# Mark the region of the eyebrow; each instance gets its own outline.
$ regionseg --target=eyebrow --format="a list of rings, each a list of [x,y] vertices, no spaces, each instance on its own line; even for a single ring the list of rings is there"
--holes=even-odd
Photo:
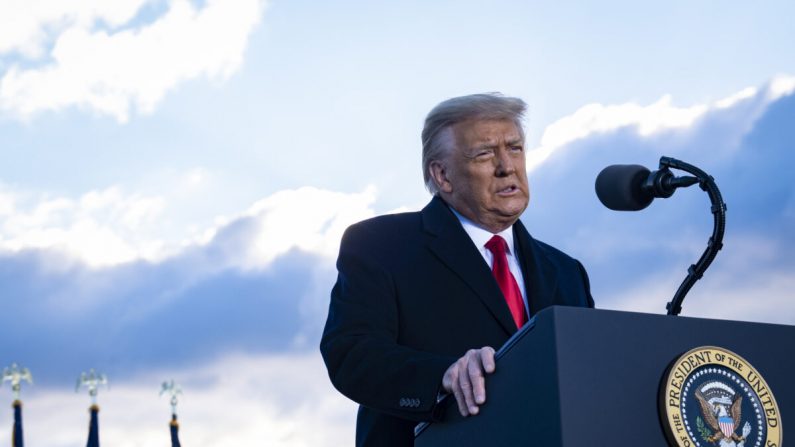
[[[475,150],[482,149],[496,148],[498,145],[495,141],[482,141],[473,145],[471,149]],[[517,138],[507,139],[505,142],[506,145],[511,146],[517,145],[524,144],[523,137],[515,137]]]

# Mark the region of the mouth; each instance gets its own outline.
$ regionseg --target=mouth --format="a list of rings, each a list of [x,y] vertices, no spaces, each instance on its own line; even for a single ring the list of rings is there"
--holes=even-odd
[[[519,187],[516,185],[509,185],[505,187],[497,190],[497,195],[502,196],[510,196],[519,193],[520,191]]]

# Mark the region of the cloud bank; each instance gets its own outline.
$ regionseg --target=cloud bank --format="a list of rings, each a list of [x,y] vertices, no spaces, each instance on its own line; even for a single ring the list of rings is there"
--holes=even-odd
[[[202,77],[224,81],[240,68],[249,37],[261,18],[265,6],[263,0],[209,0],[199,7],[187,0],[157,1],[129,0],[117,1],[41,1],[4,3],[0,10],[0,57],[12,55],[19,59],[8,67],[0,80],[0,109],[25,120],[42,111],[57,111],[69,107],[87,109],[125,123],[134,111],[143,114],[151,113],[167,92],[182,82]],[[155,14],[154,20],[145,20],[147,16]]]
[[[173,206],[170,196],[146,196],[111,187],[73,198],[38,195],[0,188],[0,285],[5,305],[0,317],[0,338],[17,342],[4,344],[0,359],[30,367],[39,382],[26,404],[30,426],[42,445],[75,445],[85,438],[85,397],[67,394],[79,372],[93,366],[110,374],[116,385],[103,398],[105,434],[120,445],[148,445],[164,441],[167,403],[154,401],[158,384],[170,375],[182,382],[187,394],[182,407],[184,442],[205,445],[246,445],[265,438],[281,445],[350,445],[353,434],[353,406],[330,387],[316,349],[335,275],[333,260],[342,230],[350,223],[374,215],[379,199],[373,188],[351,194],[308,187],[277,192],[181,241],[157,231]],[[549,152],[530,172],[532,202],[523,219],[533,234],[582,260],[589,272],[598,307],[659,313],[705,245],[712,226],[707,196],[696,188],[684,189],[638,213],[617,213],[600,206],[593,191],[594,178],[605,165],[636,162],[653,168],[662,154],[698,165],[716,178],[729,208],[724,250],[684,303],[684,315],[795,324],[794,261],[789,254],[795,247],[795,189],[787,170],[795,161],[795,79],[781,76],[762,87],[746,89],[708,104],[676,106],[671,96],[649,105],[589,105],[550,126],[539,150]],[[101,239],[108,252],[92,247],[91,233],[114,235]],[[48,434],[32,427],[45,422],[60,429]],[[311,420],[314,432],[299,431]],[[158,404],[164,413],[151,415]]]
[[[186,224],[176,217],[178,202],[185,194],[167,194],[152,196],[124,192],[118,185],[88,192],[78,197],[54,196],[17,190],[0,185],[0,251],[15,253],[34,250],[44,250],[61,256],[61,260],[77,262],[93,269],[140,261],[158,263],[184,252],[210,244],[213,250],[226,252],[223,266],[249,270],[267,267],[274,259],[295,249],[331,258],[335,256],[342,233],[349,224],[374,215],[375,187],[367,187],[363,192],[350,194],[305,187],[277,192],[256,202],[243,212],[234,216],[216,216],[214,224],[198,229],[192,224],[178,229],[179,238],[171,237],[163,228],[166,221]]]
[[[699,166],[714,177],[729,207],[724,248],[704,278],[693,288],[684,306],[684,314],[743,320],[795,323],[795,301],[789,299],[788,283],[795,266],[788,254],[795,242],[795,189],[784,169],[793,161],[794,133],[789,123],[795,116],[795,78],[781,76],[759,89],[751,87],[714,103],[687,107],[674,107],[669,97],[648,106],[629,104],[616,106],[590,105],[549,126],[546,133],[554,143],[539,149],[547,152],[545,161],[531,172],[531,185],[536,192],[524,219],[540,238],[549,239],[582,259],[590,270],[599,306],[661,313],[685,275],[687,267],[698,259],[710,235],[712,222],[707,195],[695,187],[677,192],[673,198],[655,201],[648,209],[633,214],[606,210],[595,197],[593,183],[600,170],[610,164],[642,164],[655,169],[660,155],[672,156]]]
[[[0,215],[0,281],[9,310],[0,315],[0,334],[27,341],[9,346],[3,357],[17,358],[52,378],[92,363],[119,375],[152,364],[177,364],[209,358],[231,351],[282,351],[310,346],[317,339],[327,303],[327,287],[334,280],[333,261],[343,230],[352,223],[375,214],[370,207],[376,196],[372,188],[351,195],[308,188],[282,191],[255,203],[250,209],[204,232],[204,240],[196,240],[161,259],[150,260],[147,251],[134,249],[163,245],[162,239],[123,241],[125,235],[135,234],[149,208],[161,209],[161,202],[150,198],[126,198],[114,190],[84,195],[79,201],[61,198],[45,200],[27,212],[16,212],[15,200],[9,200],[5,220]],[[130,250],[134,256],[117,263],[118,245]],[[159,346],[164,342],[180,347],[174,351]],[[160,205],[150,208],[140,203]]]

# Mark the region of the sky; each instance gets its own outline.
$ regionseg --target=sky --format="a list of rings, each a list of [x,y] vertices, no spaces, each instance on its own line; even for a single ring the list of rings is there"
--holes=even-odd
[[[0,0],[0,364],[19,363],[32,371],[36,385],[24,388],[26,444],[66,447],[85,443],[88,396],[73,391],[79,373],[93,367],[109,376],[110,388],[99,391],[102,442],[120,446],[147,446],[167,443],[170,406],[158,393],[161,382],[174,378],[185,390],[179,406],[183,444],[203,446],[278,445],[352,445],[356,406],[331,387],[317,348],[336,272],[334,262],[342,231],[353,222],[384,213],[420,210],[430,198],[422,183],[420,133],[424,116],[438,102],[457,95],[496,91],[523,98],[529,104],[526,125],[531,202],[522,219],[533,236],[562,249],[586,265],[598,308],[661,314],[687,271],[705,249],[712,223],[707,195],[693,187],[635,213],[609,211],[596,200],[592,181],[609,164],[641,164],[653,169],[664,154],[694,164],[714,177],[728,206],[724,249],[684,303],[685,316],[795,325],[795,260],[795,185],[787,172],[795,157],[795,64],[792,2],[674,2],[374,1],[186,0]],[[12,412],[0,412],[0,440],[10,437]],[[0,399],[13,400],[7,385],[2,385]]]

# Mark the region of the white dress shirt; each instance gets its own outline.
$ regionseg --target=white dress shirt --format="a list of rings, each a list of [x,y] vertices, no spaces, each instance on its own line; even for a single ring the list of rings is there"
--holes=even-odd
[[[493,255],[491,251],[485,247],[486,243],[494,236],[494,234],[478,226],[473,222],[459,213],[455,209],[450,208],[461,223],[465,231],[469,236],[483,257],[489,268],[491,270],[493,266]],[[529,308],[523,275],[515,253],[515,247],[512,226],[496,234],[503,238],[507,243],[508,250],[506,254],[509,268],[515,279],[519,288],[524,302],[525,308],[529,319]]]

